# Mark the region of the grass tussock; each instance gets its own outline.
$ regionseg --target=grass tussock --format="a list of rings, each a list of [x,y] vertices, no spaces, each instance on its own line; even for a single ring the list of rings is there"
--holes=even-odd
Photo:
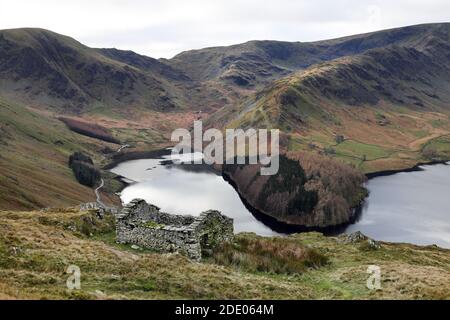
[[[314,249],[308,248],[296,242],[280,238],[267,238],[242,236],[238,236],[233,243],[227,243],[223,245],[214,252],[213,258],[216,263],[227,266],[231,266],[247,272],[267,272],[277,274],[299,274],[303,273],[310,268],[318,268],[328,263],[328,258]]]

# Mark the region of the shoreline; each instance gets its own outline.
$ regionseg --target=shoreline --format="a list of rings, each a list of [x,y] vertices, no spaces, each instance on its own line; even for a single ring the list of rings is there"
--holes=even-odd
[[[247,210],[259,221],[268,226],[277,233],[286,235],[304,232],[319,232],[325,235],[330,236],[341,234],[351,224],[355,223],[361,215],[365,199],[364,199],[356,206],[351,209],[352,211],[349,221],[338,225],[328,226],[309,226],[289,223],[278,219],[253,206],[242,194],[236,184],[228,174],[214,166],[203,164],[199,170],[212,172],[217,175],[222,177],[224,181],[231,185],[238,195]],[[128,152],[114,156],[113,161],[103,167],[104,170],[111,170],[119,164],[123,162],[142,159],[151,159],[158,158],[170,154],[170,150],[166,149],[161,150],[143,151]],[[123,186],[118,192],[121,192],[123,189],[132,184],[123,180],[127,177],[116,175],[115,179],[119,180]],[[187,170],[193,166],[184,164]]]
[[[377,171],[365,174],[368,179],[373,179],[379,177],[394,175],[400,173],[402,173],[424,171],[424,169],[420,167],[427,165],[439,165],[437,164],[449,165],[450,160],[433,160],[435,161],[424,162],[420,162],[415,165],[412,167],[401,169],[397,169],[387,170]]]
[[[158,158],[170,154],[172,150],[166,149],[156,149],[158,150],[142,151],[133,151],[114,154],[109,160],[111,160],[107,164],[102,167],[103,170],[108,170],[108,171],[112,169],[118,165],[123,162],[134,160]]]
[[[364,199],[356,208],[352,208],[352,213],[349,222],[343,223],[338,225],[330,226],[316,227],[297,224],[292,224],[278,219],[251,205],[243,195],[234,181],[228,174],[222,172],[221,175],[225,182],[229,183],[234,189],[249,212],[259,221],[270,227],[275,232],[288,235],[291,234],[307,232],[319,232],[327,236],[335,236],[343,233],[348,226],[356,222],[362,213],[362,209],[365,201]]]
[[[256,219],[264,224],[277,233],[286,235],[303,232],[320,232],[327,236],[335,236],[343,233],[347,227],[357,222],[360,217],[368,195],[356,206],[351,208],[352,212],[349,221],[338,225],[317,227],[289,223],[282,221],[259,209],[250,204],[248,200],[244,197],[236,184],[230,176],[222,170],[218,170],[215,166],[208,166],[209,170],[222,177],[224,181],[230,184],[236,192],[246,208]],[[123,162],[133,160],[158,158],[170,154],[170,149],[161,149],[163,150],[141,151],[129,152],[120,154],[113,158],[112,162],[102,168],[108,171]],[[394,170],[385,170],[365,174],[368,180],[380,177],[393,175],[404,172],[410,172],[425,171],[421,167],[425,165],[435,165],[439,164],[450,165],[448,160],[441,160],[437,161],[421,162],[409,168]],[[131,184],[123,180],[123,176],[117,176],[116,179],[120,180],[124,187],[119,192]]]
[[[121,163],[127,161],[145,159],[149,159],[161,157],[170,154],[171,150],[167,148],[163,149],[159,149],[146,151],[133,151],[115,154],[115,155],[111,157],[111,161],[102,167],[103,170],[110,170]],[[436,165],[441,164],[446,165],[450,165],[450,159],[445,160],[434,160],[416,163],[414,166],[401,169],[397,169],[383,170],[366,173],[364,173],[368,180],[375,178],[385,176],[393,175],[398,173],[424,171],[420,166],[431,165]],[[215,168],[212,166],[214,171],[221,172]]]

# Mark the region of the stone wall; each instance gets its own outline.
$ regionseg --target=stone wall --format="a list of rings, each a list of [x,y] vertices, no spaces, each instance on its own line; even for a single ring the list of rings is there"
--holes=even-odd
[[[178,252],[185,255],[194,260],[200,260],[203,253],[207,253],[223,242],[231,241],[233,234],[233,220],[214,210],[207,211],[202,213],[197,217],[186,215],[174,215],[162,212],[159,208],[140,199],[135,199],[123,208],[116,216],[116,234],[118,243],[125,243],[134,244],[161,252]]]
[[[114,207],[110,207],[102,206],[98,203],[96,202],[90,202],[88,203],[83,203],[77,206],[80,211],[89,211],[91,210],[96,211],[98,216],[102,217],[106,214],[108,214],[117,215],[119,211],[118,209]]]

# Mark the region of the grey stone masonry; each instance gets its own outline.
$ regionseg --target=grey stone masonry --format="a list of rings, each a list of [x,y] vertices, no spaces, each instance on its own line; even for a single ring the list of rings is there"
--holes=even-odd
[[[141,199],[134,199],[116,214],[116,242],[121,243],[133,244],[161,252],[177,252],[184,255],[194,260],[200,260],[203,254],[209,253],[217,246],[224,242],[231,241],[234,235],[233,224],[233,219],[221,214],[219,211],[211,210],[202,213],[196,217],[188,215],[174,215],[162,212],[158,207],[147,203]]]
[[[110,207],[102,206],[99,203],[95,202],[91,202],[89,203],[83,203],[78,206],[79,210],[83,211],[87,211],[92,210],[96,211],[99,218],[102,218],[107,214],[117,215],[118,211],[118,209],[114,207]]]

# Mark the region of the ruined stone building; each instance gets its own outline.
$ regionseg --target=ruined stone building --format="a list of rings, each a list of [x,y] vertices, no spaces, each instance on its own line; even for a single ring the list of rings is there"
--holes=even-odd
[[[123,208],[116,216],[116,228],[117,242],[138,245],[150,249],[162,252],[178,252],[185,255],[194,260],[200,260],[203,253],[210,251],[223,242],[231,241],[233,234],[233,220],[221,214],[220,212],[212,210],[204,212],[197,217],[186,215],[174,215],[162,212],[158,207],[147,203],[141,199],[135,199]]]

